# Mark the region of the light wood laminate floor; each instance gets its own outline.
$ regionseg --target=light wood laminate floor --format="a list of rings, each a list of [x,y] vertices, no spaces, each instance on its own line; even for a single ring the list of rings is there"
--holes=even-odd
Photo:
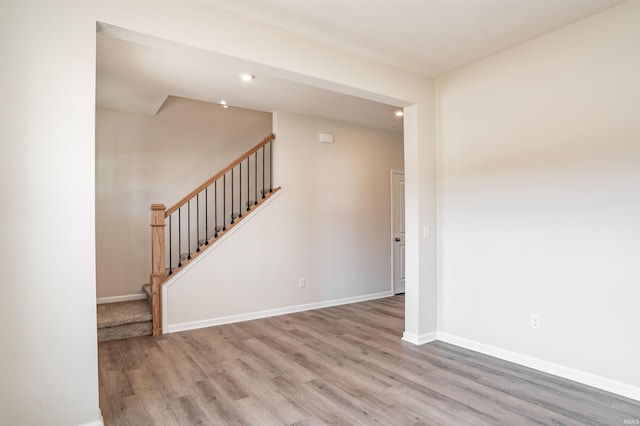
[[[562,425],[593,424],[616,425],[635,424],[640,417],[640,403],[576,383],[440,342],[414,346],[401,340],[404,324],[404,296],[397,296],[378,300],[252,321],[154,337],[141,337],[99,344],[100,405],[106,425],[319,425],[328,424],[351,425]]]

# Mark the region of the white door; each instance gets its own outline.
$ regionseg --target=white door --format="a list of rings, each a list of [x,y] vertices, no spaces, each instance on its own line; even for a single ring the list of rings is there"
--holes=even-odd
[[[393,274],[393,290],[394,294],[405,293],[405,181],[403,172],[392,171],[392,189],[391,193],[392,203],[392,226],[393,262],[392,266]]]

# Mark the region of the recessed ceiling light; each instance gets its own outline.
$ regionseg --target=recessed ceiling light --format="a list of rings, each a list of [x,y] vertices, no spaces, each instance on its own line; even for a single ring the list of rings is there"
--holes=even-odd
[[[245,81],[246,82],[253,81],[251,80],[255,79],[255,75],[254,75],[250,73],[241,73],[240,76],[241,80]]]
[[[396,117],[402,117],[404,114],[405,113],[401,110],[396,110],[398,111],[394,111],[396,112],[394,113]]]
[[[227,105],[227,101],[223,99],[221,101],[220,99],[220,104],[223,105]]]

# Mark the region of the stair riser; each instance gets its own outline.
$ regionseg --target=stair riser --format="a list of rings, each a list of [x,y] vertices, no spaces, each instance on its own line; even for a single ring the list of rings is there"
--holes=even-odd
[[[97,330],[98,338],[98,342],[104,342],[134,337],[144,336],[148,336],[152,334],[152,325],[151,321],[135,323],[103,328]]]

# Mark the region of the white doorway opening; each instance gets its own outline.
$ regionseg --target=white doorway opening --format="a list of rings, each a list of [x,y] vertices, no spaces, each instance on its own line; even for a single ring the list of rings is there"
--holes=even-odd
[[[391,197],[392,261],[392,285],[394,294],[401,294],[405,292],[405,177],[403,171],[391,170]]]

